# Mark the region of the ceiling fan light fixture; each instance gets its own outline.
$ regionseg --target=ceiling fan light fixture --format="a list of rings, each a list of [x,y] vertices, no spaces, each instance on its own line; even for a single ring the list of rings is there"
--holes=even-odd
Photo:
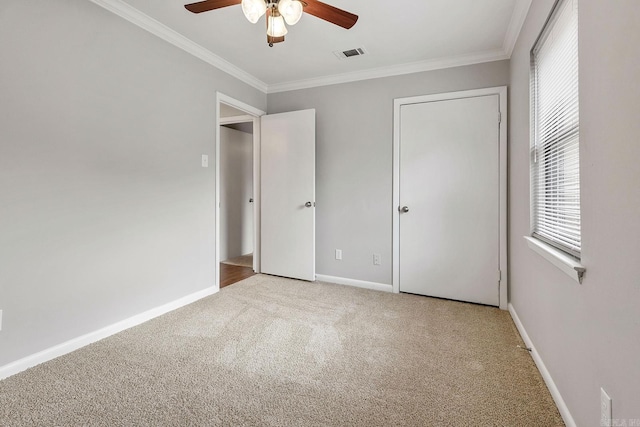
[[[264,0],[242,0],[241,4],[243,12],[245,16],[250,22],[254,24],[258,21],[261,16],[265,14],[267,8],[266,4]]]
[[[285,21],[281,15],[273,13],[269,16],[268,21],[267,35],[271,37],[282,37],[288,33],[288,31],[285,25]]]
[[[303,13],[303,4],[298,0],[280,0],[278,3],[278,10],[288,25],[295,25],[300,19]]]

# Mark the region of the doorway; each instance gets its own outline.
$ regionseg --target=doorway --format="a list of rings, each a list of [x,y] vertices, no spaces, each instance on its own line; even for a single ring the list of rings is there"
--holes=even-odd
[[[230,131],[226,128],[252,124],[253,160],[253,201],[249,202],[253,212],[253,273],[262,273],[311,281],[315,281],[315,110],[294,111],[269,115],[257,109],[218,92],[217,97],[216,136],[216,149],[215,220],[216,226],[215,277],[217,289],[221,288],[221,273],[229,264],[221,264],[221,256],[227,256],[222,247],[222,204],[223,192],[221,187],[223,168],[221,164],[222,136]]]
[[[218,92],[217,97],[216,157],[216,239],[215,262],[216,270],[215,279],[218,290],[260,272],[260,188],[259,184],[260,162],[260,117],[266,113]]]
[[[220,132],[220,211],[220,289],[255,274],[253,267],[254,237],[253,190],[253,123],[251,121],[226,124],[221,125]]]
[[[404,292],[496,306],[506,309],[506,88],[502,87],[401,99],[395,100],[394,123],[394,184],[393,287],[395,292]]]

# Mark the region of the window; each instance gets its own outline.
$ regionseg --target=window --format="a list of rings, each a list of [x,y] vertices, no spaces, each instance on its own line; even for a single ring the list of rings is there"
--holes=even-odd
[[[559,0],[531,52],[531,83],[532,119],[531,158],[532,236],[580,260],[581,240],[579,158],[578,46],[578,0]]]

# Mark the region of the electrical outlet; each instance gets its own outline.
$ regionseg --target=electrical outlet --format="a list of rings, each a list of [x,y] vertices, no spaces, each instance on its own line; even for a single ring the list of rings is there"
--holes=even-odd
[[[612,427],[612,400],[605,391],[601,387],[601,416],[600,427]]]
[[[336,249],[335,252],[335,259],[338,260],[342,260],[342,250],[338,249]]]
[[[376,265],[381,265],[381,255],[379,254],[373,254],[373,264]]]

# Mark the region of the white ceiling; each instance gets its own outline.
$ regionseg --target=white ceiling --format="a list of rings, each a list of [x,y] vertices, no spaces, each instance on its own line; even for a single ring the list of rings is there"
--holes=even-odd
[[[202,57],[239,77],[262,90],[270,92],[385,76],[508,58],[532,0],[326,0],[330,4],[360,16],[353,29],[347,30],[307,14],[294,26],[290,26],[286,41],[269,48],[266,41],[264,16],[254,25],[246,20],[239,5],[197,14],[190,13],[182,6],[193,1],[171,0],[92,0],[155,33],[164,33],[164,38]],[[332,51],[364,47],[367,55],[339,60]],[[166,30],[165,26],[187,39]]]

